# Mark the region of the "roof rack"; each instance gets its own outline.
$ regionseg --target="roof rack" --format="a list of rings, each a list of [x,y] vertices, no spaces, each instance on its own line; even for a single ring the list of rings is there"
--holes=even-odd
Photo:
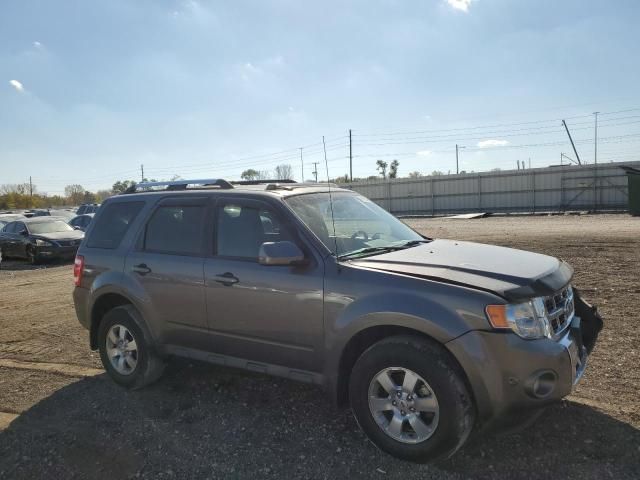
[[[290,179],[273,179],[271,180],[251,180],[233,181],[229,182],[233,185],[253,185],[274,184],[285,184],[298,183],[294,180]]]
[[[187,190],[188,185],[199,185],[201,188],[206,187],[216,186],[222,189],[234,189],[233,185],[224,179],[199,179],[195,180],[181,180],[157,182],[142,182],[133,185],[123,192],[125,194],[137,193],[146,189],[151,189],[154,187],[166,187],[165,190],[172,191]]]

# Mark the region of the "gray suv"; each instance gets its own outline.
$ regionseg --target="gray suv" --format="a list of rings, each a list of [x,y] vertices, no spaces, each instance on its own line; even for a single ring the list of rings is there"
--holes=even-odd
[[[470,433],[567,396],[582,375],[603,321],[571,285],[573,270],[566,262],[548,256],[489,245],[425,238],[366,198],[351,191],[326,185],[285,182],[229,182],[222,180],[141,183],[124,194],[106,200],[89,226],[75,261],[75,309],[80,323],[90,331],[90,348],[99,350],[104,367],[117,384],[139,389],[160,377],[168,357],[178,356],[275,375],[323,386],[337,404],[349,403],[361,428],[379,448],[400,458],[421,462],[449,457],[464,444]]]

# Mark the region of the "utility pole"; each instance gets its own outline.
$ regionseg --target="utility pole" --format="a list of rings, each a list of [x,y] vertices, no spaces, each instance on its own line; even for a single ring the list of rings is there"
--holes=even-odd
[[[569,138],[575,154],[579,165],[581,162],[579,156],[572,138],[567,125],[564,119],[563,118],[562,122],[565,129]]]
[[[459,174],[459,148],[457,143],[456,146],[456,174]]]
[[[353,171],[352,167],[353,165],[352,161],[353,159],[352,152],[352,131],[353,130],[349,129],[349,150],[350,170],[350,181],[353,182]]]
[[[597,153],[598,133],[598,114],[601,112],[594,112],[595,120],[594,144],[594,163],[597,164]]]
[[[528,167],[530,170],[531,166],[531,160],[529,156],[528,161]]]
[[[521,161],[517,160],[517,169],[520,170],[520,162]]]
[[[143,164],[140,165],[141,171],[141,182],[144,182],[144,168]]]
[[[33,189],[32,182],[32,178],[30,175],[29,180],[30,192],[30,196],[32,199],[33,195]]]
[[[312,172],[314,176],[315,180],[316,184],[318,180],[318,177],[317,166],[319,162],[313,162],[314,167],[314,171]]]
[[[303,152],[303,147],[300,147],[300,151],[301,169],[301,181],[303,184],[304,180],[304,171]]]

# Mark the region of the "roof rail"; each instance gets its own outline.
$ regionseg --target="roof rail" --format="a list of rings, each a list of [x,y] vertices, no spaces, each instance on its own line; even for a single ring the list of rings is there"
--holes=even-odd
[[[290,179],[281,179],[277,180],[273,179],[271,180],[251,180],[231,181],[230,183],[233,185],[253,185],[274,184],[285,184],[298,183],[294,180]]]
[[[166,187],[165,190],[173,191],[178,190],[187,190],[188,185],[199,185],[203,187],[216,186],[222,189],[230,189],[234,188],[232,184],[223,179],[198,179],[196,180],[180,180],[156,182],[142,182],[133,185],[123,192],[126,194],[137,193],[144,189],[150,189],[154,187]]]

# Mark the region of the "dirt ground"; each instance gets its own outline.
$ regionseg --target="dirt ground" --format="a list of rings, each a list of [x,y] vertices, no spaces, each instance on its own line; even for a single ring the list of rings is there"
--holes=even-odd
[[[589,301],[598,305],[606,323],[581,384],[567,400],[546,410],[534,425],[516,433],[475,438],[451,460],[435,465],[414,465],[391,458],[374,448],[359,430],[349,410],[336,410],[317,387],[185,361],[175,361],[157,384],[133,393],[119,388],[103,375],[98,355],[88,349],[88,335],[76,321],[71,297],[73,268],[69,264],[33,269],[17,262],[4,262],[0,271],[0,428],[0,478],[283,478],[446,478],[511,478],[640,479],[640,387],[638,306],[640,302],[640,219],[624,215],[501,217],[472,220],[434,219],[406,219],[407,223],[429,236],[477,241],[531,250],[564,258],[576,268],[575,284]]]

